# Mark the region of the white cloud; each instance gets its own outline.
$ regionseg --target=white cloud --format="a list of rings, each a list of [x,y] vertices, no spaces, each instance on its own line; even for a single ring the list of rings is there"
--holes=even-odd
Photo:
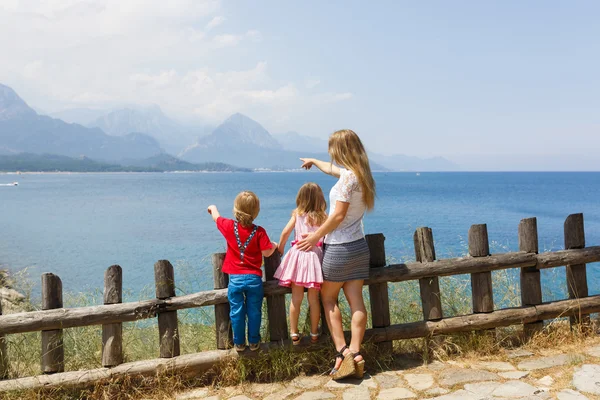
[[[352,98],[350,93],[319,93],[313,89],[321,82],[317,79],[296,82],[282,78],[274,79],[267,62],[253,59],[253,50],[262,41],[262,33],[255,29],[246,29],[241,32],[227,26],[220,0],[24,0],[18,1],[0,0],[0,45],[4,58],[0,65],[0,77],[6,85],[17,84],[27,92],[26,100],[50,112],[71,107],[117,107],[124,104],[160,104],[166,111],[179,116],[198,116],[210,123],[216,123],[234,112],[245,112],[266,125],[280,126],[302,119],[309,112],[320,111],[319,105],[330,104]]]
[[[204,30],[209,31],[222,24],[225,20],[225,18],[221,16],[214,16],[206,26]]]

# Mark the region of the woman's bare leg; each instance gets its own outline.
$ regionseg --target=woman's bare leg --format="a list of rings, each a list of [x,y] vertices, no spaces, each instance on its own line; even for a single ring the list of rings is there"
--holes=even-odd
[[[344,282],[336,282],[324,281],[321,287],[321,297],[325,315],[333,342],[336,349],[338,351],[346,345],[343,330],[341,312],[338,306],[338,298],[340,290],[344,284]],[[341,360],[337,357],[335,368],[338,369],[341,364]]]
[[[350,348],[353,353],[360,351],[366,328],[367,320],[367,315],[362,292],[364,280],[354,280],[352,281],[345,282],[343,287],[345,296],[349,304],[351,311],[351,339]],[[359,356],[354,359],[359,362],[363,357]]]

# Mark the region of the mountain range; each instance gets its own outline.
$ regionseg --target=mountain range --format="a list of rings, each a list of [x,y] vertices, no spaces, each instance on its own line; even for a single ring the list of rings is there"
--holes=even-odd
[[[107,111],[101,115],[100,110],[78,109],[57,114],[71,119],[85,122],[87,126],[77,123],[68,123],[60,119],[38,114],[9,87],[0,84],[0,154],[16,154],[23,153],[60,155],[78,159],[85,157],[100,162],[117,163],[122,165],[150,167],[151,160],[163,162],[157,169],[172,170],[169,166],[180,169],[198,170],[197,163],[209,163],[216,168],[234,170],[233,165],[244,168],[281,170],[299,168],[299,157],[309,157],[328,159],[326,140],[302,135],[296,132],[272,135],[259,123],[240,113],[233,114],[208,134],[205,127],[188,128],[166,116],[158,106],[143,109],[129,108]],[[370,152],[371,164],[373,171],[416,170],[420,171],[443,170],[456,170],[458,166],[443,158],[424,159],[402,155],[386,156]],[[166,153],[178,154],[178,158]]]

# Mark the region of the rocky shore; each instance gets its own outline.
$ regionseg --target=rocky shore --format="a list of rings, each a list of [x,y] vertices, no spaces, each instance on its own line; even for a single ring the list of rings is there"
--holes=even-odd
[[[1,304],[0,312],[4,314],[13,313],[22,311],[25,299],[24,295],[13,288],[11,278],[7,269],[0,269],[0,306]]]

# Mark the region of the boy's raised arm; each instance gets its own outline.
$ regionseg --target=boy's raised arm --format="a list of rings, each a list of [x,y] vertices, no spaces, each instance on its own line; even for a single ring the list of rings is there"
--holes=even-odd
[[[217,221],[217,220],[220,216],[220,214],[216,206],[214,205],[210,205],[207,210],[209,214],[211,214],[212,217],[215,222]]]

